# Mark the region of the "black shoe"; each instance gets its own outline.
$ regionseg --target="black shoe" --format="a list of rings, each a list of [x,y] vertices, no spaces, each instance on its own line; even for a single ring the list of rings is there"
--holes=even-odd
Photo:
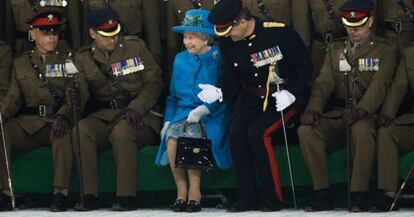
[[[84,195],[84,200],[82,205],[80,202],[77,202],[74,207],[74,210],[77,211],[88,211],[100,209],[99,208],[98,196],[88,194],[90,195]]]
[[[185,212],[197,212],[201,211],[201,207],[200,203],[194,200],[190,200],[187,204],[186,209],[185,207]]]
[[[184,212],[186,209],[187,203],[186,201],[182,199],[179,199],[177,200],[171,205],[168,207],[171,209],[175,212]]]
[[[263,202],[259,207],[259,210],[263,212],[269,212],[280,211],[281,209],[280,203],[277,201],[271,201],[267,202]]]
[[[123,197],[118,197],[117,196],[116,201],[112,206],[112,210],[115,211],[130,211],[135,210],[137,209],[136,204],[136,197],[130,196],[125,196]]]
[[[55,212],[62,212],[67,211],[67,197],[61,193],[57,193],[53,195],[53,197],[50,208],[50,211]]]
[[[352,193],[351,194],[351,200],[352,198],[351,205],[351,209],[348,211],[353,212],[366,212],[370,211],[372,207],[370,202],[369,200],[368,193],[366,192],[354,192]]]
[[[323,190],[319,190],[315,191],[315,195],[313,200],[312,203],[306,206],[305,209],[306,212],[313,212],[324,211],[333,210],[334,208],[333,200],[332,199],[330,195],[330,190],[328,189],[321,189]]]
[[[243,201],[239,201],[233,204],[228,208],[228,212],[242,212],[256,210],[257,207],[256,207],[255,203],[251,202]]]
[[[395,199],[389,196],[384,193],[381,193],[381,194],[375,202],[373,211],[372,209],[371,211],[374,212],[386,212],[390,211],[391,206],[394,200]],[[398,203],[393,207],[392,211],[396,211],[400,209],[399,208]]]
[[[0,193],[0,211],[11,211],[13,210],[12,205],[11,198],[5,194],[1,192]]]

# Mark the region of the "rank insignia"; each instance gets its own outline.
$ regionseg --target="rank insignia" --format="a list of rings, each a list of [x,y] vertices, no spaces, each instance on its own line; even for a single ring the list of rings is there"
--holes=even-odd
[[[257,68],[270,64],[276,64],[276,62],[282,59],[283,59],[283,55],[279,47],[280,46],[276,46],[256,53],[251,54],[251,62],[253,62],[253,65]]]
[[[144,62],[142,58],[140,57],[135,57],[128,59],[119,61],[119,62],[112,64],[111,63],[111,67],[113,75],[118,76],[128,75],[129,74],[144,70]]]
[[[358,67],[359,71],[363,72],[366,71],[378,71],[380,67],[380,59],[378,58],[360,58],[358,61]]]

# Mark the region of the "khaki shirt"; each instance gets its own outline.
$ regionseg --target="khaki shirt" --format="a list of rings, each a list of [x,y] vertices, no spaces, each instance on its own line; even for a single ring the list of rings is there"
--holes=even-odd
[[[111,73],[116,76],[121,86],[125,89],[134,97],[128,106],[136,111],[143,117],[143,121],[157,132],[160,132],[161,121],[158,117],[154,116],[150,111],[155,105],[161,92],[163,83],[161,77],[161,71],[151,54],[147,49],[144,42],[136,36],[128,36],[124,38],[120,38],[118,43],[111,55],[107,58],[104,51],[98,48],[95,42],[79,50],[76,56],[76,61],[82,73],[84,73],[89,85],[89,89],[92,99],[100,101],[108,101],[112,99],[125,100],[127,99],[118,88],[110,84],[110,82],[101,70],[99,64],[103,64],[111,69]],[[100,109],[90,115],[103,120],[110,122],[115,120],[121,113],[121,109]],[[119,70],[121,65],[127,70],[124,71]]]
[[[391,88],[389,94],[385,100],[382,109],[381,113],[387,116],[395,118],[397,115],[400,106],[403,100],[407,93],[413,96],[414,94],[414,63],[413,59],[414,55],[414,44],[409,44],[411,45],[403,50],[399,65]],[[413,102],[411,102],[411,113],[407,113],[400,116],[395,120],[395,123],[400,124],[410,124],[414,123],[414,111]]]
[[[87,11],[105,7],[110,7],[120,15],[120,19],[129,34],[138,36],[144,40],[148,47],[155,57],[158,64],[161,64],[161,53],[160,22],[160,14],[158,4],[156,0],[84,0],[83,5],[86,18]],[[88,39],[89,35],[85,35],[84,39],[85,43]],[[88,27],[86,23],[85,32]]]
[[[6,94],[9,88],[10,77],[12,64],[12,53],[10,47],[4,44],[4,42],[0,41],[0,102],[2,99]]]
[[[53,117],[39,117],[38,115],[18,114],[19,110],[23,107],[36,107],[40,105],[53,106],[59,108],[55,115],[60,115],[65,116],[68,120],[72,119],[71,109],[65,101],[65,90],[68,84],[65,72],[62,67],[68,58],[67,53],[57,51],[50,53],[46,56],[44,62],[42,57],[37,50],[32,50],[24,53],[20,56],[14,59],[9,91],[0,105],[0,112],[9,119],[18,115],[17,122],[27,133],[31,134],[37,131],[45,125],[53,121]],[[54,89],[63,100],[61,106],[56,102],[46,86],[44,86],[39,78],[38,72],[42,73],[42,75],[49,83],[50,87]],[[75,78],[80,90],[82,98],[87,98],[86,80],[78,73]],[[39,72],[34,69],[37,65]]]
[[[298,32],[307,47],[309,48],[311,40],[310,23],[310,18],[308,5],[307,0],[262,0],[267,10],[269,15],[273,20],[277,22],[281,22],[291,26]],[[258,0],[243,0],[243,4],[249,9],[254,16],[264,19],[267,19],[261,12],[258,6]]]
[[[353,54],[351,50],[351,43],[349,39],[336,41],[331,44],[327,53],[322,69],[313,86],[311,96],[308,103],[307,110],[315,110],[322,113],[327,101],[332,97],[337,101],[345,101],[345,93],[344,70],[340,63],[341,55],[345,52],[348,57],[350,65],[353,65],[361,71],[356,73],[357,76],[366,87],[366,91],[360,90],[357,84],[355,87],[355,94],[357,101],[356,106],[372,113],[376,112],[384,100],[389,87],[394,75],[397,58],[396,48],[371,33],[369,37],[362,43],[360,48],[355,50]]]

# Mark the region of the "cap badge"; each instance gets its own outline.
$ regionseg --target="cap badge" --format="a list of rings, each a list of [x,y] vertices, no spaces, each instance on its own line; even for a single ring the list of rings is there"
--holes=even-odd
[[[47,17],[49,22],[51,22],[52,21],[54,17],[53,14],[49,14]]]
[[[112,20],[108,20],[108,25],[113,25],[113,20],[111,19]]]
[[[351,18],[356,18],[356,12],[355,11],[351,11],[350,14]]]

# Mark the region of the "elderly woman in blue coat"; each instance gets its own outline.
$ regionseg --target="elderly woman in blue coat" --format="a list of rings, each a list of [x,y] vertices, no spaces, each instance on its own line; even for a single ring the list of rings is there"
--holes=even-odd
[[[208,11],[200,9],[196,9],[187,11],[181,26],[175,26],[172,30],[183,34],[183,43],[186,49],[176,55],[173,66],[172,78],[170,85],[170,93],[167,99],[164,124],[161,133],[161,143],[156,160],[156,165],[165,165],[169,163],[172,171],[177,188],[177,195],[176,200],[171,207],[174,211],[196,212],[201,210],[200,202],[201,198],[200,183],[201,175],[201,171],[188,169],[175,168],[175,161],[177,142],[177,138],[183,135],[183,129],[185,124],[187,124],[185,137],[202,138],[203,136],[198,122],[200,121],[204,126],[206,137],[212,140],[212,151],[217,167],[224,169],[229,168],[232,164],[228,144],[227,133],[229,125],[229,121],[226,111],[226,107],[224,103],[206,104],[199,100],[197,95],[201,90],[198,84],[209,84],[213,85],[217,84],[220,74],[220,67],[221,57],[219,47],[213,44],[213,38],[215,35],[212,24],[207,21]],[[188,184],[186,175],[188,175]]]

